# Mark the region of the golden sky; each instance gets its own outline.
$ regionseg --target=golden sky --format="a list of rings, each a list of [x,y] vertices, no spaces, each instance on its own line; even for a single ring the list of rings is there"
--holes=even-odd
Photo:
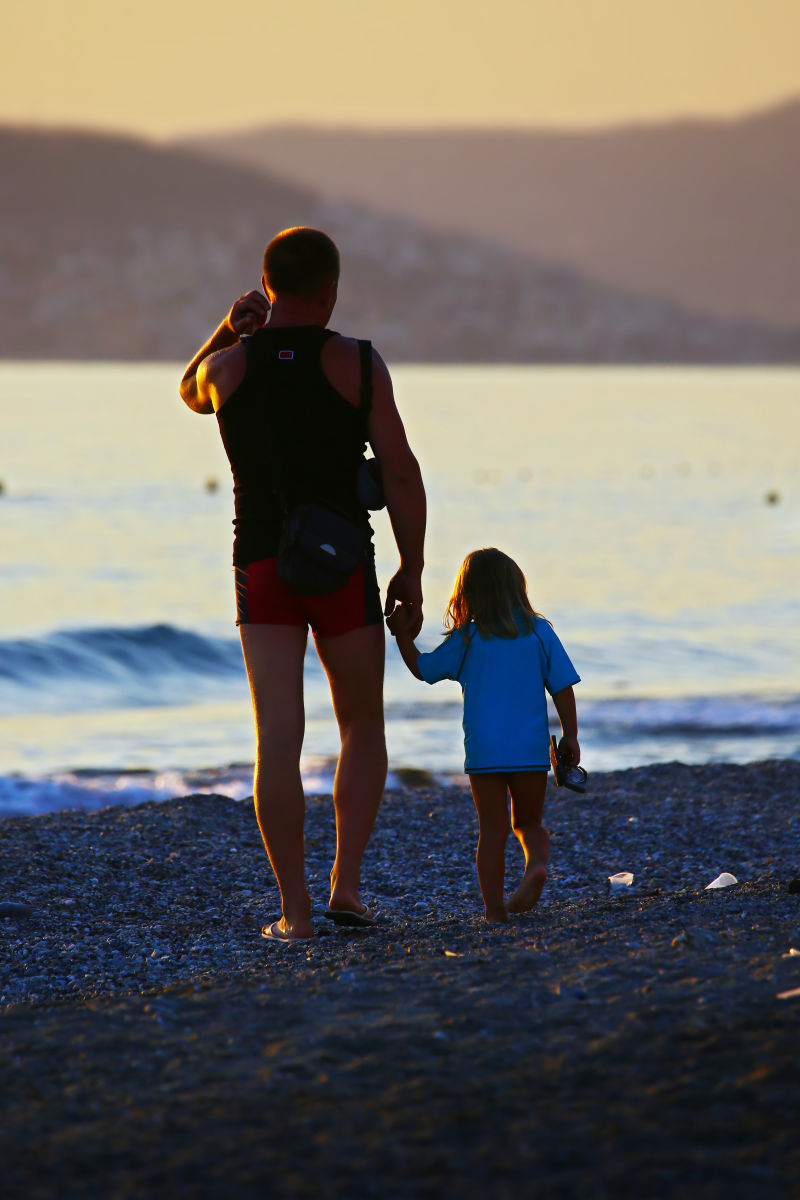
[[[0,120],[84,125],[140,132],[157,137],[293,120],[332,123],[573,125],[597,125],[691,114],[734,115],[800,94],[800,0],[402,0],[297,0],[293,3],[222,4],[208,0],[136,0],[123,6],[111,0],[3,0]]]

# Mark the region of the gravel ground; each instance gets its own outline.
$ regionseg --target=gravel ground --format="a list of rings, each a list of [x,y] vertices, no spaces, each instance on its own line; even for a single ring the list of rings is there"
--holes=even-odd
[[[260,939],[260,926],[280,912],[250,805],[208,796],[0,821],[0,1067],[5,1101],[0,1139],[3,1197],[312,1197],[513,1197],[539,1191],[546,1197],[800,1197],[800,1093],[797,1063],[800,997],[800,762],[690,768],[675,764],[595,776],[585,797],[551,791],[545,817],[553,835],[550,879],[538,909],[504,927],[485,927],[473,865],[476,824],[469,793],[423,786],[387,794],[365,864],[364,895],[377,901],[379,925],[368,931],[334,931],[319,919],[319,938],[289,947]],[[321,913],[334,843],[330,797],[309,800],[306,842],[312,893]],[[633,886],[611,892],[608,875],[633,871]],[[729,889],[704,890],[724,870],[740,881]],[[522,864],[515,843],[509,850],[509,890]]]

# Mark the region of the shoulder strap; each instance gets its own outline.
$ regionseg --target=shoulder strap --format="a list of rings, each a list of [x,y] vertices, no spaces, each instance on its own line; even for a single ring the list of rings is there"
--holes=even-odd
[[[466,643],[463,656],[457,673],[455,677],[455,680],[460,682],[460,677],[462,673],[470,646],[472,641],[476,635],[477,631],[477,626],[472,632],[467,634]]]
[[[360,408],[366,420],[371,412],[373,391],[372,366],[372,345],[370,340],[359,340],[358,343],[360,360],[361,380],[360,390],[361,400]]]

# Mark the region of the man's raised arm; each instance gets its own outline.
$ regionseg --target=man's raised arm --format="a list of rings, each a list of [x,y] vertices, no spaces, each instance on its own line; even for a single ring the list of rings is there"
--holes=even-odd
[[[203,368],[204,361],[219,351],[228,349],[237,343],[241,335],[250,333],[265,324],[270,310],[269,302],[261,291],[251,291],[237,300],[224,320],[211,337],[198,351],[186,369],[179,386],[180,395],[189,408],[200,414],[209,414],[215,411],[212,384]]]

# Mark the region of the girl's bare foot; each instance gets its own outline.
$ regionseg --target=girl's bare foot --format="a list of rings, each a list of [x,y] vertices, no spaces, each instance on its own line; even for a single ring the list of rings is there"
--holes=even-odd
[[[508,923],[508,914],[504,906],[502,909],[495,910],[485,909],[485,919],[487,924]]]
[[[546,866],[539,864],[535,864],[528,867],[523,876],[520,883],[508,902],[508,911],[518,913],[531,911],[539,901],[547,876]]]

